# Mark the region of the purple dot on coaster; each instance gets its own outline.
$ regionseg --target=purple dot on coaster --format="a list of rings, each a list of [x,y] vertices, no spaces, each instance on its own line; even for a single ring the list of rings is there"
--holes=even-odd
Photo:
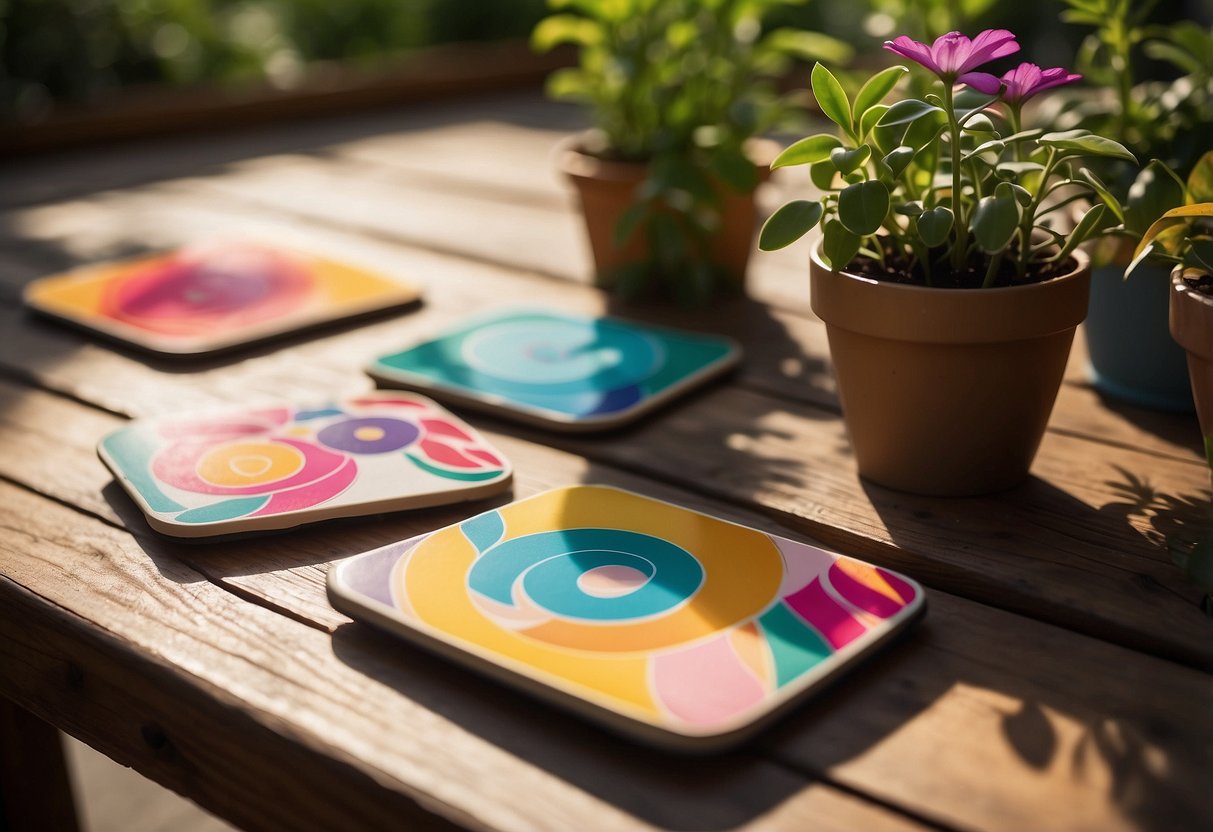
[[[420,434],[419,428],[410,422],[389,418],[354,418],[335,423],[324,428],[317,434],[317,440],[325,446],[355,454],[380,454],[398,450],[407,446],[417,439]]]

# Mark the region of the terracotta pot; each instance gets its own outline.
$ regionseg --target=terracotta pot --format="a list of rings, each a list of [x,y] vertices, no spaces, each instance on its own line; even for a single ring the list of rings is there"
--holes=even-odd
[[[610,273],[618,267],[644,260],[649,243],[641,229],[622,247],[615,245],[615,230],[620,217],[634,202],[637,192],[647,175],[647,166],[642,163],[605,160],[580,151],[580,137],[572,137],[557,149],[557,165],[574,185],[579,199],[595,264],[596,285],[609,289],[612,284]],[[725,268],[736,279],[738,290],[742,289],[750,255],[754,247],[757,216],[754,193],[739,193],[722,185],[717,189],[722,196],[720,228],[712,242],[711,255],[714,263]],[[747,153],[755,163],[762,182],[770,176],[769,164],[779,152],[779,145],[767,140],[752,140],[747,146]]]
[[[1183,279],[1184,271],[1178,268],[1172,273],[1169,312],[1170,330],[1175,340],[1186,351],[1189,376],[1206,451],[1213,442],[1213,298],[1191,289]],[[1189,271],[1189,277],[1199,273]]]
[[[995,492],[1015,485],[1026,477],[1056,398],[1076,328],[1086,314],[1090,277],[1088,257],[1078,252],[1078,268],[1071,274],[1029,286],[988,289],[938,289],[892,284],[829,270],[815,255],[811,264],[811,305],[825,325],[846,424],[861,475],[881,485],[926,495],[957,496]]]

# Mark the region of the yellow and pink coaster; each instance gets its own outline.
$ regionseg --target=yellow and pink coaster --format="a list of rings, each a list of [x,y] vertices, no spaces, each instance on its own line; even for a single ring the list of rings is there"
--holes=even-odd
[[[241,408],[208,415],[138,421],[104,438],[97,448],[101,458],[140,507],[153,528],[169,536],[197,538],[289,528],[323,520],[453,503],[497,494],[509,488],[513,470],[503,455],[463,421],[420,394],[374,394],[306,407]]]
[[[334,565],[328,576],[329,597],[335,608],[542,696],[645,741],[684,750],[712,750],[735,743],[881,645],[925,611],[924,591],[909,578],[858,560],[614,488],[579,486],[550,491],[476,516],[456,525],[369,552]]]
[[[170,355],[198,355],[216,352],[321,325],[417,302],[421,294],[414,286],[337,261],[257,243],[225,242],[184,247],[170,252],[86,267],[33,281],[25,291],[25,304],[37,311],[146,350]]]

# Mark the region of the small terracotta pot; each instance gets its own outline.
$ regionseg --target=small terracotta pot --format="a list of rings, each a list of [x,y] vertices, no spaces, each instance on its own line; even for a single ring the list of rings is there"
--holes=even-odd
[[[1170,330],[1174,339],[1186,350],[1189,375],[1201,429],[1207,448],[1213,440],[1213,298],[1192,289],[1183,279],[1185,272],[1181,267],[1172,271],[1169,311]],[[1188,276],[1196,276],[1197,272],[1189,271]]]
[[[879,484],[925,495],[958,496],[996,492],[1024,480],[1041,440],[1059,388],[1076,328],[1086,314],[1090,277],[1088,257],[1076,251],[1077,270],[1067,275],[1027,286],[989,289],[938,289],[888,283],[830,270],[815,253],[811,263],[811,306],[825,323],[843,411],[861,476]]]
[[[581,137],[572,137],[557,149],[557,165],[576,188],[595,264],[596,286],[612,288],[611,272],[618,267],[645,260],[649,243],[642,229],[637,231],[622,248],[615,243],[615,230],[620,217],[635,201],[637,192],[647,175],[647,166],[642,163],[605,160],[581,151]],[[754,193],[740,193],[720,184],[718,191],[721,195],[721,226],[711,244],[711,255],[714,263],[725,268],[735,279],[739,290],[744,287],[744,277],[753,248],[757,217]],[[758,139],[747,143],[747,153],[755,163],[762,182],[770,176],[769,165],[780,149],[774,142]]]

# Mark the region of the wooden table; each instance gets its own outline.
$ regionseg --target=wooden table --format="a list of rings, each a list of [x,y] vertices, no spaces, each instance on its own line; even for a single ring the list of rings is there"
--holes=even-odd
[[[1209,478],[1194,417],[1160,415],[1104,401],[1083,381],[1079,343],[1031,479],[1010,494],[948,501],[901,494],[858,480],[834,396],[823,329],[808,308],[806,248],[754,258],[749,295],[696,314],[646,307],[619,310],[588,284],[589,258],[570,196],[549,165],[552,144],[582,123],[576,113],[525,93],[235,133],[171,138],[9,162],[0,169],[0,526],[0,695],[235,823],[251,829],[536,829],[1005,830],[1213,829],[1213,624],[1164,545],[1164,536],[1196,532],[1209,511]],[[930,613],[905,641],[735,753],[683,759],[637,746],[342,617],[325,602],[324,575],[331,561],[466,517],[468,506],[383,516],[219,545],[180,544],[155,535],[93,454],[97,440],[127,419],[223,401],[341,394],[370,388],[359,368],[376,352],[416,340],[471,312],[520,298],[585,313],[607,311],[738,337],[748,352],[741,372],[628,430],[603,437],[564,438],[468,414],[516,464],[515,497],[581,481],[614,484],[798,539],[813,540],[912,575],[929,588]],[[422,283],[426,300],[419,310],[187,366],[149,360],[24,313],[18,302],[23,283],[64,267],[230,232],[252,234],[335,254]],[[775,205],[797,183],[783,179],[765,199]]]

